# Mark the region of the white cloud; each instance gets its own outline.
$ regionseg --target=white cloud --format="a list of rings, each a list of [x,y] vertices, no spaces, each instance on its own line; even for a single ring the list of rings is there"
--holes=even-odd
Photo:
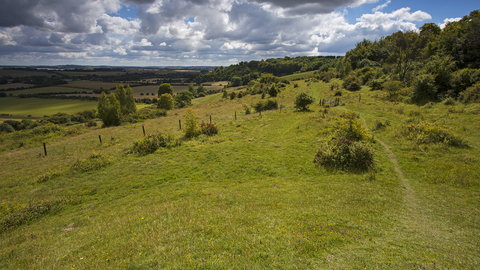
[[[107,0],[100,1],[86,0],[85,7],[66,1],[48,13],[47,4],[37,8],[44,11],[29,19],[9,20],[0,18],[0,27],[3,19],[4,28],[0,30],[0,62],[20,63],[22,61],[38,61],[44,63],[49,59],[57,61],[74,59],[78,61],[106,64],[125,63],[133,60],[140,63],[161,64],[196,63],[216,65],[231,63],[231,59],[242,61],[272,57],[325,54],[343,54],[363,38],[374,39],[399,31],[418,31],[413,21],[421,21],[432,17],[423,11],[410,12],[410,8],[404,8],[388,13],[380,12],[390,1],[376,7],[376,12],[362,15],[353,25],[346,18],[347,14],[340,12],[338,8],[378,2],[377,0],[357,0],[329,1],[305,0],[298,1],[282,0]],[[137,18],[132,21],[112,14],[120,9],[121,5],[137,5]],[[58,15],[62,11],[68,12],[73,19],[69,22],[64,14]],[[25,7],[24,15],[35,9]],[[186,24],[184,20],[191,17],[195,20]],[[37,0],[42,3],[49,3],[55,0]],[[7,22],[16,26],[6,25]]]
[[[391,0],[388,0],[388,1],[381,5],[379,5],[373,9],[372,8],[372,12],[375,12],[380,11],[387,7],[391,2]]]
[[[444,19],[444,20],[442,24],[440,24],[440,28],[443,29],[444,29],[449,22],[454,22],[458,21],[462,19],[461,17],[456,17],[458,18],[448,18]]]

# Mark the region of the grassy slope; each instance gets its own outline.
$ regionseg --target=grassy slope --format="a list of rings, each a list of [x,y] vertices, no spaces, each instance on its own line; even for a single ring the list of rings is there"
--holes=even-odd
[[[221,134],[211,138],[200,137],[177,148],[159,150],[153,154],[141,157],[126,153],[134,140],[142,136],[141,124],[149,132],[160,131],[182,136],[177,125],[185,110],[170,111],[168,116],[140,124],[106,129],[95,128],[90,132],[49,146],[49,155],[44,158],[37,157],[42,148],[7,153],[0,157],[2,209],[20,209],[30,203],[62,198],[80,197],[82,202],[0,235],[0,269],[35,268],[62,269],[67,268],[126,268],[130,269],[209,268],[289,269],[362,268],[404,269],[409,268],[474,268],[479,265],[478,253],[480,234],[478,178],[478,115],[468,113],[468,107],[460,113],[447,113],[441,104],[428,108],[380,102],[372,97],[378,93],[362,91],[362,101],[357,103],[358,93],[342,97],[343,107],[332,108],[324,119],[317,104],[312,112],[294,112],[292,101],[299,91],[311,92],[317,99],[332,97],[327,84],[299,82],[300,88],[290,86],[277,99],[286,108],[281,111],[264,112],[262,116],[241,114],[243,104],[252,104],[259,100],[259,95],[236,100],[220,100],[220,94],[195,100],[193,108],[201,121],[208,121],[210,115],[220,128]],[[376,174],[353,174],[327,171],[313,167],[312,159],[333,122],[346,107],[360,112],[371,129],[376,119],[390,120],[391,126],[374,134],[392,148],[407,181],[399,178],[388,154],[381,144],[376,143],[378,167]],[[405,139],[396,137],[395,130],[409,121],[409,110],[419,110],[429,120],[443,121],[475,147],[464,149],[434,147],[415,151]],[[75,161],[92,153],[97,152],[112,157],[114,164],[92,173],[74,173],[69,170]],[[61,171],[60,177],[42,183],[36,183],[37,175],[53,170]],[[442,168],[449,163],[452,172],[448,176]],[[98,134],[104,138],[103,147],[98,144]],[[239,119],[233,119],[235,110]]]
[[[91,91],[80,88],[76,88],[72,87],[68,86],[55,86],[51,87],[33,88],[20,90],[8,91],[4,92],[8,94],[10,94],[11,93],[16,96],[20,94],[28,94],[45,93],[66,92],[81,92],[85,91],[89,93],[91,93]]]

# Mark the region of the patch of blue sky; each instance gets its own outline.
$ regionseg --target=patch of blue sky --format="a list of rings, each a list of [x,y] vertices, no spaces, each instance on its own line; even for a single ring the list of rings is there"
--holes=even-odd
[[[118,11],[116,13],[110,14],[108,15],[112,16],[119,16],[119,17],[127,19],[131,21],[132,20],[134,20],[138,18],[137,15],[137,7],[132,5],[133,6],[128,6],[122,5],[122,8]]]
[[[192,24],[195,20],[194,19],[194,17],[190,17],[185,19],[184,18],[184,23],[187,25],[190,21]]]

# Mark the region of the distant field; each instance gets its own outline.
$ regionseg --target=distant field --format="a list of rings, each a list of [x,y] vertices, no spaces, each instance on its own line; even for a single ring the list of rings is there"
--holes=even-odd
[[[16,96],[20,94],[28,94],[45,93],[66,92],[71,92],[80,91],[80,92],[84,91],[91,92],[90,90],[83,89],[71,87],[60,86],[56,86],[54,87],[33,88],[28,89],[11,91],[6,91],[4,92],[8,94],[11,93]]]
[[[74,82],[69,82],[68,86],[71,87],[82,88],[95,89],[99,89],[108,90],[121,84],[119,83],[97,82],[93,81],[72,81]]]
[[[45,115],[51,115],[59,112],[70,113],[76,113],[84,110],[97,108],[97,102],[88,101],[70,100],[45,99],[29,98],[24,99],[13,97],[7,97],[5,98],[0,98],[0,114],[10,114],[16,116],[24,116],[31,115],[34,117],[41,117]]]
[[[30,71],[22,70],[8,70],[0,69],[0,77],[5,76],[19,77],[34,76],[50,76],[52,75],[45,71],[40,71],[34,70]]]
[[[0,84],[0,89],[4,89],[15,88],[23,87],[28,88],[33,86],[32,84],[18,83],[14,83],[10,84]]]
[[[93,75],[101,76],[114,75],[123,75],[127,72],[109,71],[87,71],[83,72],[79,71],[59,71],[55,72],[66,76],[80,77],[82,76]]]

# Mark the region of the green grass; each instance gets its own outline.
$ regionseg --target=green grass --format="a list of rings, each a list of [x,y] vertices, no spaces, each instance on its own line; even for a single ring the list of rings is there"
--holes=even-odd
[[[27,269],[32,268],[55,269],[75,268],[92,269],[323,269],[470,269],[479,266],[480,212],[478,169],[480,120],[478,115],[469,113],[470,106],[455,105],[456,114],[448,112],[446,106],[439,104],[430,108],[384,102],[374,96],[383,94],[364,89],[356,93],[343,93],[340,107],[328,109],[327,115],[319,105],[312,105],[310,112],[295,112],[292,101],[299,92],[306,91],[317,99],[334,96],[327,83],[298,81],[299,87],[288,86],[277,99],[283,110],[244,115],[242,104],[253,104],[261,100],[259,95],[230,100],[221,99],[221,94],[195,99],[192,107],[200,121],[208,122],[210,116],[220,129],[221,134],[211,137],[201,136],[170,149],[160,149],[151,155],[141,156],[129,153],[134,141],[142,137],[142,125],[148,133],[165,132],[180,138],[184,135],[178,128],[178,120],[183,120],[184,109],[169,111],[168,116],[136,124],[105,129],[95,128],[83,134],[48,144],[49,156],[41,158],[42,147],[6,153],[0,157],[0,179],[1,221],[17,213],[32,211],[32,206],[65,202],[56,211],[31,213],[35,218],[0,233],[0,269]],[[371,132],[391,148],[406,179],[400,178],[388,153],[380,143],[375,143],[377,171],[373,173],[358,174],[330,171],[315,167],[313,157],[323,141],[329,137],[332,124],[346,108],[358,111],[372,131],[376,120],[390,121],[389,127]],[[417,109],[426,120],[442,123],[469,143],[470,148],[453,148],[440,145],[417,146],[397,134],[396,129],[414,120],[408,113]],[[95,153],[108,157],[111,162],[98,170],[84,172],[76,171],[71,167]],[[39,175],[56,174],[54,178],[38,182]],[[103,145],[98,142],[98,135],[102,135]]]
[[[70,113],[76,113],[85,110],[97,108],[97,102],[91,101],[66,100],[50,99],[24,98],[10,97],[0,98],[0,114],[7,114],[24,116],[31,115],[34,117],[41,117],[45,115],[51,115],[59,112]]]
[[[282,78],[289,80],[293,80],[309,78],[309,77],[313,76],[315,71],[308,71],[310,72],[296,73],[294,74],[281,77]]]

